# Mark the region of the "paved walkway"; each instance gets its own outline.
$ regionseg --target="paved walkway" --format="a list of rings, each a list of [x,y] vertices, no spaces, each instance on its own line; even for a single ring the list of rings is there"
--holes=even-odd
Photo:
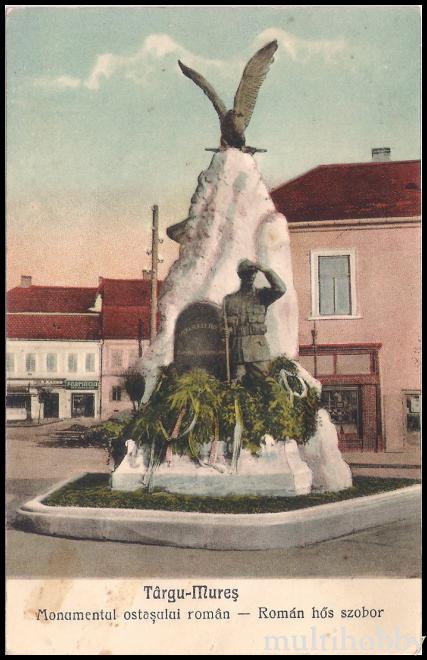
[[[352,467],[353,474],[362,476],[395,477],[401,477],[417,479],[421,478],[421,455],[420,450],[415,449],[411,451],[399,452],[380,452],[376,453],[370,452],[348,452],[343,454],[344,458]]]
[[[419,519],[414,519],[386,525],[337,539],[300,548],[285,550],[253,551],[218,551],[189,549],[110,542],[65,539],[32,534],[10,529],[7,536],[7,574],[11,577],[72,577],[115,578],[152,577],[171,578],[258,577],[262,578],[287,577],[403,577],[408,578],[420,576],[420,538]]]

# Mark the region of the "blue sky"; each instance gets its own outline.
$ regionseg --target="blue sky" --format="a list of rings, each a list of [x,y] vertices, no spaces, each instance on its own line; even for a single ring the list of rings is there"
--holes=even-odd
[[[98,275],[137,278],[150,261],[145,252],[149,239],[150,207],[158,202],[162,229],[186,216],[198,173],[208,166],[211,157],[203,148],[218,145],[219,129],[217,115],[207,98],[177,69],[178,57],[207,77],[230,108],[244,64],[256,49],[276,37],[280,47],[261,91],[246,135],[248,143],[269,150],[256,158],[265,180],[272,187],[321,163],[369,161],[371,146],[390,146],[394,160],[419,158],[420,20],[417,6],[389,6],[367,7],[171,7],[17,8],[7,18],[7,60],[8,260],[10,285],[15,284],[25,269],[37,283],[95,285]],[[162,275],[176,254],[176,248],[168,239],[164,241]]]

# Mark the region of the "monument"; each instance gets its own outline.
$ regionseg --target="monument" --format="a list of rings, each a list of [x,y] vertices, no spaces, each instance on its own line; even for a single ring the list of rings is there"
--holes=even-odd
[[[289,234],[285,217],[277,211],[252,155],[259,149],[247,147],[244,132],[249,123],[259,90],[273,60],[278,43],[274,41],[258,51],[246,65],[232,107],[229,112],[210,84],[199,74],[180,62],[181,71],[198,85],[211,100],[220,118],[221,139],[208,168],[200,174],[187,218],[168,228],[168,236],[180,244],[179,256],[168,272],[159,299],[160,326],[157,336],[139,365],[146,382],[142,410],[132,429],[132,438],[139,450],[129,452],[111,476],[113,489],[131,490],[143,487],[197,495],[299,495],[315,490],[340,490],[352,486],[351,471],[339,453],[337,433],[326,410],[319,410],[321,385],[298,362],[298,304],[293,282]]]

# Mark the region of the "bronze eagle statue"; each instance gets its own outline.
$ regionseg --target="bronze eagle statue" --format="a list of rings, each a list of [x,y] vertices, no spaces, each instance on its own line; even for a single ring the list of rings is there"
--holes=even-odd
[[[254,56],[249,60],[244,69],[240,83],[234,98],[234,108],[228,111],[225,105],[212,86],[204,77],[194,70],[186,66],[178,59],[178,63],[184,75],[191,79],[205,93],[212,103],[220,119],[221,133],[221,148],[232,147],[243,150],[257,151],[249,147],[245,148],[245,137],[244,133],[250,121],[254,108],[259,90],[269,70],[270,65],[274,60],[273,56],[278,47],[277,41],[274,40],[256,52]]]

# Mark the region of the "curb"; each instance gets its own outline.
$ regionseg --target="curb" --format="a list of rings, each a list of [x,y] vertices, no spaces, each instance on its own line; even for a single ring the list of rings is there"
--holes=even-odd
[[[421,484],[382,493],[287,512],[256,514],[226,514],[81,507],[53,507],[42,504],[42,500],[63,486],[82,478],[82,474],[57,484],[48,491],[22,505],[16,512],[16,523],[28,532],[79,539],[118,541],[152,545],[161,545],[188,548],[223,550],[248,550],[281,549],[303,546],[339,537],[373,527],[402,520],[420,511],[421,499]]]

